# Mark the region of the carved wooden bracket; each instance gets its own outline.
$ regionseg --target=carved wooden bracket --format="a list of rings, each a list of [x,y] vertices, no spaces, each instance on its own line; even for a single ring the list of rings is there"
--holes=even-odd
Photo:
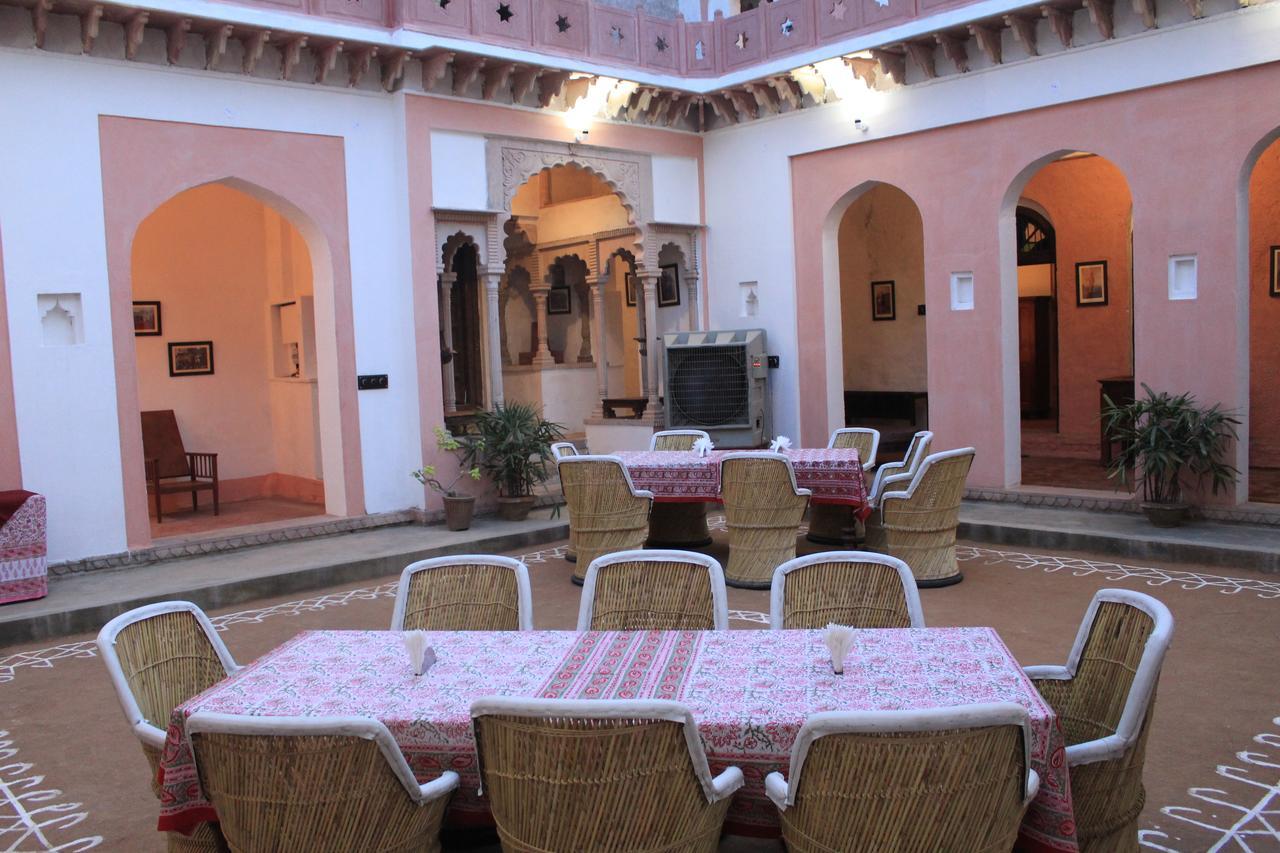
[[[759,108],[754,98],[749,96],[747,92],[739,89],[730,89],[725,92],[739,116],[745,115],[753,119],[758,117],[759,113]]]
[[[1102,39],[1107,40],[1114,38],[1114,24],[1113,20],[1114,0],[1084,0],[1084,6],[1088,10],[1090,18],[1097,28]]]
[[[496,94],[506,86],[515,67],[513,63],[506,62],[492,65],[485,69],[482,90],[482,96],[484,100],[489,101],[493,100]]]
[[[879,49],[872,49],[871,54],[873,59],[878,62],[881,72],[887,75],[896,83],[900,85],[905,83],[906,75],[906,55],[902,52]],[[932,56],[930,50],[929,63],[932,67]]]
[[[668,111],[666,122],[668,127],[672,127],[678,122],[684,120],[697,99],[694,96],[687,95],[674,98],[671,106]]]
[[[1132,0],[1133,11],[1137,14],[1141,16],[1145,27],[1151,29],[1157,27],[1157,13],[1155,0]]]
[[[367,73],[378,51],[376,47],[366,45],[355,49],[346,51],[348,76],[348,87],[354,88],[359,85],[361,81]]]
[[[470,85],[476,78],[485,65],[484,57],[465,56],[456,58],[453,64],[454,73],[452,91],[455,96],[463,96]]]
[[[227,44],[232,34],[234,27],[228,23],[213,28],[205,34],[205,66],[207,70],[215,70],[226,51]]]
[[[271,34],[270,30],[257,30],[252,32],[241,40],[243,49],[242,70],[243,74],[251,74],[262,56],[267,42]]]
[[[1038,52],[1035,19],[1023,15],[1012,14],[1004,16],[1004,23],[1011,28],[1015,38],[1022,46],[1029,56],[1037,56]]]
[[[1050,21],[1051,26],[1064,48],[1071,48],[1073,37],[1073,15],[1071,11],[1053,5],[1043,5],[1041,9],[1042,15]]]
[[[85,9],[80,18],[82,54],[91,54],[96,39],[99,35],[100,23],[104,9],[103,4],[92,4]]]
[[[430,91],[437,82],[442,79],[455,55],[452,51],[438,50],[425,55],[421,58],[421,84],[424,91]]]
[[[936,78],[937,74],[933,46],[923,42],[906,42],[904,45],[913,62],[928,79]]]
[[[408,56],[408,51],[403,49],[394,49],[382,55],[380,81],[384,90],[388,92],[396,91],[402,84],[404,69]]]
[[[934,38],[960,73],[967,73],[969,70],[967,49],[965,44],[967,40],[947,33],[937,33]]]
[[[337,59],[343,48],[344,44],[341,40],[331,42],[318,50],[312,49],[315,56],[315,63],[314,84],[323,84],[328,73],[336,67]]]
[[[1204,17],[1203,6],[1202,0],[1186,0],[1187,5],[1191,15],[1194,19],[1198,19]],[[1244,5],[1244,0],[1242,0],[1241,5]]]
[[[804,94],[794,79],[788,75],[771,78],[768,82],[778,94],[780,98],[784,101],[793,109],[800,109]]]
[[[988,57],[993,64],[1002,64],[1002,52],[1001,29],[987,25],[971,24],[968,28],[969,32],[976,40],[979,46]]]
[[[532,89],[534,84],[544,69],[538,66],[523,66],[514,72],[512,83],[512,97],[513,103],[520,103]]]
[[[539,98],[539,106],[546,109],[555,97],[559,95],[570,77],[570,71],[549,71],[542,74],[538,79]]]
[[[728,98],[721,94],[712,94],[706,97],[706,102],[712,106],[713,111],[725,121],[731,124],[737,124],[739,121],[739,117],[734,105],[730,102]]]
[[[781,106],[780,99],[775,90],[762,81],[746,84],[746,89],[754,98],[758,107],[772,114],[780,112]]]
[[[302,49],[307,45],[308,36],[292,36],[281,45],[281,69],[280,78],[286,81],[290,79],[293,69],[299,64]]]
[[[182,51],[185,47],[186,35],[191,28],[192,20],[183,18],[175,21],[166,28],[166,50],[167,60],[170,65],[177,65],[180,60]]]
[[[145,11],[135,12],[125,23],[125,53],[126,59],[131,61],[136,60],[138,51],[143,41],[146,25],[149,18],[149,13]]]
[[[48,22],[48,15],[52,8],[52,0],[36,0],[35,4],[32,9],[32,15],[34,39],[35,48],[43,49],[45,40]]]
[[[874,90],[877,80],[879,65],[876,59],[861,57],[845,57],[845,61],[857,78],[861,79],[869,90]]]

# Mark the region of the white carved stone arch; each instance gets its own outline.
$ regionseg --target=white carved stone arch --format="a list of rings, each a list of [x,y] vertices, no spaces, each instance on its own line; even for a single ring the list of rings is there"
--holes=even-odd
[[[483,271],[486,267],[487,255],[485,251],[483,238],[478,239],[464,229],[460,229],[451,234],[447,234],[440,242],[441,247],[440,272],[446,272],[451,271],[454,259],[458,250],[464,246],[469,245],[475,248],[477,252],[477,271]],[[447,229],[454,226],[446,226]]]

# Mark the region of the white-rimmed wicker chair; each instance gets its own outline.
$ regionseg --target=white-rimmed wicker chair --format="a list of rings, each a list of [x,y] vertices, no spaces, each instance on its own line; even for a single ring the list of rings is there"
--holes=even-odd
[[[610,554],[597,558],[588,568],[580,602],[577,630],[728,630],[727,598],[722,568],[715,558],[692,552],[668,550],[637,550]]]
[[[1066,739],[1077,835],[1081,851],[1096,853],[1138,850],[1137,820],[1146,800],[1142,778],[1146,743],[1154,710],[1158,676],[1173,633],[1173,617],[1163,603],[1145,594],[1126,590],[1102,589],[1095,594],[1078,632],[1066,666],[1027,666],[1027,675],[1059,717]]]
[[[572,442],[555,442],[549,447],[556,461],[566,457],[580,455],[577,448]]]
[[[879,430],[868,428],[848,427],[834,430],[830,437],[828,448],[835,449],[855,449],[859,451],[859,459],[865,471],[875,467],[876,458],[881,438]]]
[[[394,631],[422,629],[435,631],[466,630],[532,630],[532,606],[528,570],[523,562],[509,557],[481,555],[463,555],[437,558],[415,562],[405,568],[400,578],[390,629]]]
[[[859,628],[924,628],[925,624],[918,591],[909,567],[900,560],[886,555],[855,551],[832,551],[798,557],[779,566],[774,572],[771,589],[770,628],[775,629],[817,629],[833,623]]]
[[[661,700],[545,700],[492,697],[477,700],[471,707],[483,788],[489,800],[504,851],[663,851],[667,853],[712,853],[717,850],[725,815],[733,793],[742,785],[743,775],[737,767],[728,767],[713,778],[691,711],[680,703]]]
[[[799,853],[953,850],[992,852],[1011,850],[1024,814],[1039,787],[1038,775],[1029,766],[1030,734],[1027,711],[1015,703],[992,703],[915,711],[817,713],[805,722],[792,748],[788,777],[774,771],[765,778],[766,793],[779,809],[786,849]]]
[[[691,451],[696,441],[700,438],[710,439],[709,433],[701,430],[683,429],[657,431],[651,436],[649,450],[654,451]]]
[[[777,566],[795,557],[796,538],[810,495],[810,490],[798,488],[790,461],[784,454],[767,452],[741,452],[724,455],[721,465],[721,494],[724,504],[730,549],[729,564],[725,571],[726,583],[732,586],[767,589]]]
[[[594,559],[608,553],[637,549],[643,546],[648,534],[648,525],[653,496],[651,492],[636,489],[620,456],[580,455],[561,459],[557,465],[570,519],[570,540],[577,557],[573,581],[580,584],[584,581],[586,569]]]
[[[872,507],[878,505],[879,498],[884,491],[893,489],[895,484],[909,483],[911,478],[916,472],[927,455],[932,443],[933,435],[932,431],[918,431],[913,436],[901,461],[883,463],[876,469],[874,478],[869,491],[869,501]]]
[[[955,540],[966,479],[975,454],[973,447],[927,455],[908,483],[897,483],[880,497],[878,505],[866,522],[866,548],[900,558],[910,566],[918,585],[922,587],[944,586],[960,582],[963,578],[955,556]]]
[[[456,773],[447,770],[427,784],[418,783],[388,729],[381,721],[357,717],[258,717],[197,712],[187,719],[186,727],[203,790],[218,814],[223,833],[233,851],[440,851],[439,834],[448,799],[460,782]]]
[[[139,740],[151,770],[150,777],[153,793],[160,794],[156,778],[172,710],[239,669],[205,613],[198,606],[186,601],[170,601],[143,606],[111,619],[99,632],[96,643],[130,727]],[[226,849],[222,834],[214,823],[200,823],[190,837],[177,832],[167,833],[169,851],[217,851]]]

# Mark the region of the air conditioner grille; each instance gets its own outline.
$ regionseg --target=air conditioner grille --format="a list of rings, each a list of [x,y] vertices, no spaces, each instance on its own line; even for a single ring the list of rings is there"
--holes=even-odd
[[[673,425],[707,427],[750,424],[748,411],[749,397],[746,352],[745,346],[701,346],[668,348],[669,374],[667,394],[670,399]]]

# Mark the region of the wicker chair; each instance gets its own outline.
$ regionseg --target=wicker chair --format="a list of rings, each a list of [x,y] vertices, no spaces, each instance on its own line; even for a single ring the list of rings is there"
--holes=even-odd
[[[550,449],[555,459],[558,461],[562,458],[579,455],[576,445],[569,442],[557,442],[550,445]]]
[[[875,467],[875,461],[881,437],[879,430],[868,428],[840,428],[833,432],[829,441],[828,448],[855,449],[859,451],[859,457],[865,470],[870,470]]]
[[[722,459],[721,488],[730,545],[729,563],[725,572],[726,582],[734,587],[767,588],[777,566],[795,557],[796,538],[810,495],[809,489],[798,489],[789,459],[784,454],[764,452],[729,453]]]
[[[439,833],[449,796],[458,785],[458,774],[447,770],[427,784],[419,784],[386,726],[377,720],[355,717],[258,717],[196,712],[186,724],[203,790],[218,813],[222,829],[233,851],[416,851],[440,851]]]
[[[1105,588],[1095,594],[1072,647],[1066,666],[1028,666],[1026,673],[1057,714],[1065,734],[1077,833],[1081,851],[1103,853],[1138,850],[1137,820],[1146,800],[1142,779],[1146,742],[1154,709],[1157,679],[1173,630],[1173,617],[1163,603],[1142,593]]]
[[[171,714],[174,708],[235,672],[239,668],[202,609],[187,601],[173,601],[139,607],[113,619],[100,630],[96,643],[128,723],[139,740],[150,769],[152,791],[159,797],[157,773]],[[190,836],[175,832],[166,833],[169,851],[219,851],[227,849],[217,824],[200,823]]]
[[[909,565],[920,588],[944,586],[960,582],[962,578],[955,555],[955,540],[965,483],[975,452],[972,447],[928,455],[909,481],[902,490],[894,488],[881,495],[878,505],[866,523],[866,548],[899,557]]]
[[[558,464],[561,483],[570,517],[570,540],[577,557],[573,581],[580,585],[584,581],[586,568],[597,557],[613,552],[641,548],[648,534],[648,521],[653,499],[652,493],[635,488],[622,460],[616,456],[581,455],[561,459]]]
[[[1009,851],[1016,840],[1022,817],[1039,788],[1039,776],[1029,767],[1028,750],[1031,740],[1026,709],[1013,703],[993,703],[913,711],[829,712],[812,715],[803,725],[792,748],[788,780],[775,771],[765,778],[766,793],[779,809],[786,848],[797,853],[840,851],[924,850]]]
[[[523,562],[509,557],[470,555],[443,557],[415,562],[405,568],[400,578],[390,630],[478,630],[491,631],[532,629],[532,607],[528,570]]]
[[[471,707],[483,787],[488,797],[504,851],[663,851],[667,853],[714,853],[732,795],[743,783],[740,769],[730,766],[713,778],[690,710],[678,702],[659,700],[540,700],[491,697],[478,700]]]
[[[887,490],[891,490],[895,484],[910,482],[910,478],[915,474],[928,452],[932,442],[933,433],[929,431],[919,431],[913,435],[902,461],[884,463],[877,468],[869,494],[870,505],[876,506],[881,495]]]
[[[774,572],[771,590],[770,628],[775,629],[817,629],[833,623],[859,628],[924,628],[925,624],[918,592],[910,568],[897,558],[867,552],[837,551],[819,553],[795,558],[780,566]]]
[[[663,430],[652,434],[649,447],[649,451],[691,451],[696,441],[700,438],[710,439],[709,433],[701,430]]]
[[[577,630],[728,630],[727,600],[723,572],[719,562],[709,556],[683,551],[637,550],[600,556],[589,566],[580,602]]]

